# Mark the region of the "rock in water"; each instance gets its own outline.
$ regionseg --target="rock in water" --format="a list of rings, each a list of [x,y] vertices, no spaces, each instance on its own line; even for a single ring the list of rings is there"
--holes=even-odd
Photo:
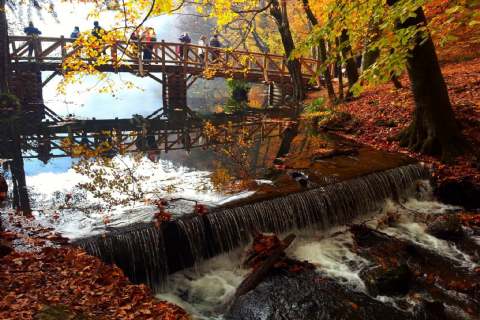
[[[456,240],[464,238],[464,233],[459,219],[456,215],[452,214],[443,219],[438,219],[432,222],[428,227],[431,234],[436,237],[440,239],[447,240]]]
[[[400,295],[404,295],[409,292],[410,286],[410,282],[412,274],[410,270],[406,264],[402,264],[395,269],[389,269],[377,275],[372,282],[364,281],[370,293],[374,296],[380,295],[391,296]]]

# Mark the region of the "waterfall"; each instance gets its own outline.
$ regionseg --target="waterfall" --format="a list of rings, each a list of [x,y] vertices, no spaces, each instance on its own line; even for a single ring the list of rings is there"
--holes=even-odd
[[[125,233],[113,232],[107,235],[76,241],[75,244],[85,249],[88,254],[98,257],[107,264],[116,264],[132,282],[137,284],[144,283],[148,285],[155,293],[164,290],[167,279],[168,273],[165,257],[163,235],[160,229],[154,226],[148,226],[146,227],[136,228]]]
[[[373,173],[307,191],[249,205],[218,211],[207,216],[213,232],[213,242],[220,244],[220,252],[228,252],[239,246],[249,242],[254,234],[258,232],[264,232],[280,234],[292,231],[312,234],[316,230],[324,230],[333,226],[350,223],[355,217],[363,213],[372,212],[380,207],[382,200],[390,198],[404,200],[414,195],[414,181],[427,178],[427,173],[424,167],[419,164],[411,164],[381,172]]]
[[[427,179],[429,173],[421,164],[412,164],[385,171],[368,174],[344,181],[274,199],[246,205],[221,209],[203,216],[188,216],[167,224],[162,230],[153,226],[132,228],[98,237],[80,240],[75,243],[84,248],[90,254],[98,257],[107,263],[116,263],[134,283],[146,283],[156,292],[163,290],[168,274],[194,265],[198,267],[203,261],[221,253],[226,253],[248,243],[256,232],[266,232],[280,234],[290,232],[313,234],[317,230],[324,230],[333,226],[350,223],[359,214],[376,211],[385,199],[405,200],[415,194],[415,181]]]

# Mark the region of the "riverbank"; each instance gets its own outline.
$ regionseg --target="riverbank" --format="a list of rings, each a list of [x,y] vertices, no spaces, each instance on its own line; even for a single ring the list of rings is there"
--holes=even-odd
[[[187,320],[187,314],[185,310],[169,302],[157,300],[151,295],[151,289],[144,285],[132,285],[117,266],[107,266],[97,258],[86,254],[83,249],[62,247],[58,248],[46,247],[38,251],[22,252],[14,252],[0,259],[0,289],[4,294],[0,302],[0,319],[47,319],[51,320],[82,319],[154,319]]]
[[[457,62],[445,64],[442,69],[452,104],[457,116],[463,127],[462,131],[472,148],[465,156],[457,157],[453,166],[446,166],[440,159],[419,154],[408,148],[400,147],[395,139],[398,133],[411,123],[414,104],[407,74],[400,76],[400,81],[403,85],[404,89],[396,89],[391,82],[385,83],[373,88],[366,89],[358,99],[333,107],[337,112],[347,114],[341,121],[334,124],[328,124],[325,129],[333,131],[337,134],[384,151],[404,153],[420,161],[431,165],[434,171],[433,175],[437,183],[436,195],[444,201],[448,203],[474,208],[480,207],[480,159],[478,153],[480,149],[480,85],[480,57],[469,61]],[[326,91],[313,91],[308,93],[308,99],[303,102],[307,105],[320,98],[326,98]]]

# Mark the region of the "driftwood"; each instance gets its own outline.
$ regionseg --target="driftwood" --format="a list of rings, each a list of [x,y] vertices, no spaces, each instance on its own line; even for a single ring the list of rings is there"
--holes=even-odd
[[[314,152],[313,155],[312,160],[316,161],[319,160],[336,156],[343,155],[358,155],[359,153],[358,149],[354,148],[340,149],[335,148],[331,149],[320,149]]]
[[[235,295],[234,300],[240,296],[254,289],[268,273],[275,263],[281,256],[288,246],[292,243],[296,236],[295,234],[291,234],[282,241],[286,244],[281,244],[277,246],[272,254],[251,274],[243,281],[237,289]]]

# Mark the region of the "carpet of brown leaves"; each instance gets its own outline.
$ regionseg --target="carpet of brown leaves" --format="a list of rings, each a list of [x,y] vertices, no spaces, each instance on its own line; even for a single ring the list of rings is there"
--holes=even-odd
[[[20,253],[14,252],[0,260],[0,291],[2,295],[0,299],[0,319],[31,319],[33,315],[42,309],[42,305],[65,305],[71,308],[76,314],[86,314],[103,319],[155,319],[182,320],[188,318],[185,310],[173,304],[163,301],[155,300],[149,288],[144,285],[132,285],[118,267],[106,265],[97,258],[87,255],[82,249],[62,247],[58,249],[47,247],[37,252],[26,252]]]
[[[388,138],[394,138],[400,131],[411,123],[414,104],[408,76],[404,75],[400,79],[405,88],[396,90],[391,82],[385,83],[373,88],[365,90],[357,100],[343,104],[340,108],[352,115],[353,119],[345,128],[354,127],[356,134],[339,133],[346,137],[378,149],[403,153],[407,154],[421,161],[432,164],[436,170],[437,180],[442,181],[448,179],[456,179],[470,181],[480,185],[480,172],[475,163],[479,160],[472,153],[457,158],[454,166],[448,167],[437,158],[424,156],[414,152],[410,149],[399,147],[397,141],[389,141]],[[462,131],[475,150],[480,149],[480,57],[466,62],[445,65],[442,69],[448,88],[451,101],[458,118],[464,126]],[[311,100],[324,95],[323,92],[311,92],[309,96]],[[397,126],[386,126],[381,124],[392,121]]]

